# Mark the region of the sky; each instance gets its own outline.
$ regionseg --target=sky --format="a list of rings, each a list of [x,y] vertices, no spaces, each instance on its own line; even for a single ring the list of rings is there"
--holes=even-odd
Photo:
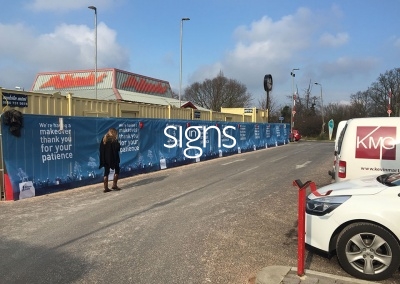
[[[95,63],[95,13],[87,6],[95,6],[97,10],[97,68],[116,68],[169,82],[173,91],[179,94],[181,73],[182,77],[181,90],[193,83],[215,78],[221,71],[227,78],[236,80],[246,86],[253,99],[251,105],[259,108],[259,102],[267,96],[264,87],[264,75],[271,74],[273,78],[273,88],[270,94],[277,105],[291,105],[293,90],[303,96],[307,88],[311,86],[311,96],[321,97],[321,90],[324,104],[349,102],[351,94],[367,90],[384,72],[400,67],[400,0],[339,0],[335,1],[307,0],[168,0],[71,0],[65,1],[43,0],[3,0],[0,21],[0,87],[10,89],[17,87],[30,91],[37,73],[94,69]],[[291,76],[292,69],[300,69],[295,71],[295,77]],[[185,22],[181,18],[191,18]],[[179,68],[182,62],[182,74]]]

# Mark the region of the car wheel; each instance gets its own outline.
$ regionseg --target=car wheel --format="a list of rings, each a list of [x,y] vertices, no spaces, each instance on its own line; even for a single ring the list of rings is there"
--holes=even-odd
[[[348,226],[342,230],[338,237],[336,248],[337,256],[340,264],[345,271],[356,278],[372,281],[379,281],[389,278],[399,268],[400,262],[400,247],[398,241],[391,233],[381,226],[369,223],[355,223]]]

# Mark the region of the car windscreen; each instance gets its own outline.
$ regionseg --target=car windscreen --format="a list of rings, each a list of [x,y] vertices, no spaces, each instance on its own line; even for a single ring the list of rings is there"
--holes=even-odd
[[[388,186],[399,186],[400,184],[400,173],[395,173],[397,174],[385,174],[378,177],[377,179],[379,182]]]
[[[338,144],[337,154],[340,154],[343,141],[343,139],[347,129],[348,123],[346,123],[346,124],[341,132],[339,137]]]

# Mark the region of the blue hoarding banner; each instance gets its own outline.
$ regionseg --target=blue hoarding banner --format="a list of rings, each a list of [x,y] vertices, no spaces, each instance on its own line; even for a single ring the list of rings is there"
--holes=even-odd
[[[99,144],[104,135],[111,126],[118,130],[121,147],[121,178],[138,174],[177,166],[227,155],[287,144],[289,140],[289,125],[281,123],[271,124],[265,124],[201,121],[192,121],[188,122],[180,120],[115,118],[73,117],[67,117],[32,115],[24,115],[24,123],[20,137],[13,136],[6,125],[2,125],[3,158],[7,175],[11,184],[14,200],[30,197],[101,182],[103,175],[103,169],[99,169]]]

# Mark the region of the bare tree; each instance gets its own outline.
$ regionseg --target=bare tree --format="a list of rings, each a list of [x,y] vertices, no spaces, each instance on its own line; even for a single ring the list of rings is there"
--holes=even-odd
[[[386,72],[378,77],[377,81],[371,85],[370,92],[370,97],[374,104],[377,109],[373,112],[373,116],[383,116],[388,115],[387,111],[389,108],[389,100],[391,104],[390,108],[395,116],[400,116],[399,107],[400,77],[400,68],[396,68]]]
[[[236,80],[226,78],[221,71],[218,76],[212,79],[205,79],[202,83],[196,82],[184,89],[184,99],[192,102],[202,107],[216,111],[220,111],[221,107],[233,108],[238,107],[249,107],[252,99],[250,94],[247,91],[247,87]]]
[[[365,117],[388,116],[389,103],[390,101],[390,109],[392,112],[392,116],[400,116],[400,68],[396,68],[379,75],[377,81],[372,83],[370,87],[365,91],[360,91],[350,96],[352,107],[352,117]]]
[[[347,105],[343,104],[335,103],[328,103],[330,104],[326,105],[324,109],[326,117],[330,120],[332,118],[336,125],[339,122],[343,120],[347,120],[351,118],[352,106],[348,104]]]
[[[171,97],[175,99],[179,99],[179,94],[173,91],[172,92]]]
[[[268,105],[268,112],[269,122],[278,122],[278,118],[280,117],[280,111],[275,99],[270,93],[269,96],[269,102],[267,105],[267,97],[266,95],[261,99],[258,100],[257,108],[260,109],[266,110]]]
[[[322,105],[318,97],[310,97],[311,89],[309,85],[302,96],[298,95],[296,98],[296,113],[294,117],[295,128],[299,129],[303,135],[315,135],[317,132],[315,128],[317,124],[322,122],[322,114],[323,112],[325,121],[334,120],[335,124],[343,120],[347,120],[352,118],[367,117],[388,116],[389,106],[391,111],[391,116],[400,116],[400,67],[387,71],[383,74],[380,74],[376,81],[372,83],[370,87],[364,91],[359,91],[350,95],[350,104],[346,105],[342,104],[332,104],[325,105],[321,113]],[[286,110],[292,108],[287,106]],[[292,100],[292,96],[287,98]]]
[[[365,91],[363,92],[359,91],[355,94],[352,94],[350,97],[351,99],[350,118],[365,117],[369,116],[372,114],[372,110],[374,106],[374,103],[371,97],[371,91]]]

